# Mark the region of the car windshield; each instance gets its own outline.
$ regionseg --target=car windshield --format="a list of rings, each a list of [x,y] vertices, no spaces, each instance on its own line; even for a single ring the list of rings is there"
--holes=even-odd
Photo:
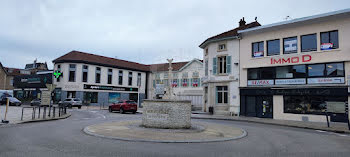
[[[135,104],[137,102],[133,101],[126,101],[126,103],[131,104]]]
[[[9,100],[17,101],[19,100],[13,97],[9,97],[8,96]]]
[[[74,99],[74,101],[80,101],[80,99]]]

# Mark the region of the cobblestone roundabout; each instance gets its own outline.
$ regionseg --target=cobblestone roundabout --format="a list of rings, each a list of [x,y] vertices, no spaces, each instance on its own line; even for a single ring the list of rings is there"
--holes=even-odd
[[[178,143],[186,143],[209,142],[215,142],[232,140],[242,138],[247,135],[246,131],[240,128],[220,124],[199,122],[200,123],[192,123],[192,127],[189,129],[162,129],[146,128],[141,126],[141,121],[124,121],[122,122],[109,122],[98,124],[93,125],[85,127],[83,131],[88,134],[94,136],[108,138],[113,139],[130,141],[151,142]]]

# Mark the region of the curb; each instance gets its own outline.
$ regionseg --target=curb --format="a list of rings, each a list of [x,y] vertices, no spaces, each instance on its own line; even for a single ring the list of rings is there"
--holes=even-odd
[[[217,139],[209,140],[171,140],[156,140],[138,139],[124,138],[112,136],[108,136],[102,135],[95,133],[89,131],[88,129],[89,125],[85,127],[81,130],[88,135],[97,137],[109,139],[116,140],[134,142],[142,142],[161,143],[201,143],[218,142],[222,142],[234,140],[243,138],[243,137],[247,136],[247,132],[244,129],[240,128],[239,128],[243,133],[242,135],[230,138]]]
[[[67,114],[61,117],[54,118],[48,119],[44,119],[32,120],[24,121],[16,123],[17,124],[31,123],[40,122],[47,121],[51,121],[56,120],[65,119],[71,116],[71,113],[67,113]]]
[[[305,126],[300,126],[284,124],[273,123],[265,122],[261,122],[249,120],[238,119],[222,118],[218,118],[202,117],[190,117],[193,119],[202,119],[215,120],[219,120],[234,121],[245,122],[254,123],[265,124],[279,126],[291,127],[298,128],[314,130],[319,130],[333,132],[337,133],[341,133],[350,134],[350,130],[348,131],[332,129],[317,128]]]

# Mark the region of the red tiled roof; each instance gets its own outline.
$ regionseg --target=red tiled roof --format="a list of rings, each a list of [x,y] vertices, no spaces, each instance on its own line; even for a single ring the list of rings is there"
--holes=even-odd
[[[25,74],[21,74],[21,70],[24,70],[22,69],[14,68],[4,67],[4,69],[7,73],[7,75],[12,76],[23,75]]]
[[[72,51],[68,53],[54,60],[53,59],[53,63],[58,63],[69,62],[80,63],[93,64],[97,65],[114,67],[119,68],[123,68],[132,70],[145,71],[149,71],[149,65],[139,64],[139,63],[122,60],[103,56],[88,53],[76,51]]]
[[[203,44],[207,44],[207,42],[209,42],[213,40],[221,39],[231,37],[238,36],[238,31],[259,26],[261,26],[259,22],[255,21],[248,24],[243,25],[245,26],[241,26],[231,30],[225,32],[211,37],[207,39],[198,46],[201,47],[205,45]]]

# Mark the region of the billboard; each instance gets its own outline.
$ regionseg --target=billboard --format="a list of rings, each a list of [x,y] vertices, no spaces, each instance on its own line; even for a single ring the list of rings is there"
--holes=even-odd
[[[46,74],[42,74],[26,75],[15,76],[14,79],[14,87],[17,88],[46,88],[46,84],[52,84],[52,74],[50,73]]]

